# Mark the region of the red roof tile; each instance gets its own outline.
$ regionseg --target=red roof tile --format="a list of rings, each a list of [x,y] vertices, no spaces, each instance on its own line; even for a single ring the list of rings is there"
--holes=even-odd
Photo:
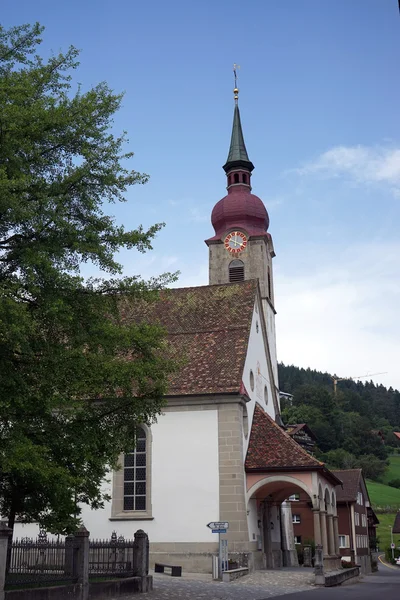
[[[396,437],[400,440],[400,432],[393,432]]]
[[[343,482],[343,490],[341,486],[339,486],[335,489],[338,502],[355,502],[357,499],[357,494],[360,489],[362,470],[360,469],[349,469],[347,470],[335,470],[331,471]]]
[[[187,288],[180,288],[163,291],[157,301],[138,303],[125,297],[121,302],[121,314],[126,321],[157,323],[165,327],[168,333],[168,342],[173,354],[182,360],[182,365],[177,373],[171,379],[168,395],[190,395],[240,392],[244,365],[258,282],[251,280],[238,283]]]
[[[273,420],[257,403],[254,413],[245,465],[247,471],[256,470],[264,470],[280,468],[290,468],[294,470],[297,468],[322,468],[323,464],[313,457],[307,452],[282,429]]]

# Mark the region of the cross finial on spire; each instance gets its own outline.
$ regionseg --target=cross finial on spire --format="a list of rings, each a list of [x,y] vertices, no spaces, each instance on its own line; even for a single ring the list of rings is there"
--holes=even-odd
[[[238,69],[240,69],[240,65],[234,63],[233,67],[234,79],[234,97],[236,105],[238,102],[238,98],[239,90],[237,86],[238,77],[237,72]]]

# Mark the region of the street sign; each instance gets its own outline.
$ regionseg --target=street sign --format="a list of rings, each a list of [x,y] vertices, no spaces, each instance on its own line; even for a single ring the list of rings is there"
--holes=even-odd
[[[225,530],[229,528],[229,523],[227,522],[211,522],[207,524],[207,527],[218,532],[218,530]]]
[[[391,549],[395,549],[395,543],[391,543]]]
[[[227,530],[225,529],[212,529],[212,533],[216,533],[220,534],[227,533]]]

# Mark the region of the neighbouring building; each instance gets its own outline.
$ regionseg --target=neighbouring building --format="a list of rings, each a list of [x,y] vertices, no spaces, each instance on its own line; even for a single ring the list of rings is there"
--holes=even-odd
[[[313,455],[316,443],[316,438],[314,434],[305,422],[301,424],[287,425],[286,428],[287,433],[308,452]]]
[[[275,299],[272,261],[275,253],[269,226],[269,216],[261,199],[252,193],[252,165],[245,146],[238,104],[238,90],[235,90],[234,118],[228,158],[224,168],[228,193],[214,206],[211,217],[214,234],[206,240],[209,256],[209,285],[164,291],[156,303],[135,305],[127,299],[121,300],[121,312],[127,321],[158,321],[166,327],[170,345],[183,360],[180,370],[171,380],[167,403],[156,424],[139,426],[136,448],[120,458],[120,467],[104,485],[112,499],[103,509],[94,511],[83,508],[82,519],[92,537],[109,537],[113,531],[127,537],[140,527],[149,534],[151,561],[182,565],[185,570],[211,572],[211,556],[218,551],[218,537],[206,524],[215,521],[226,521],[230,525],[223,537],[231,553],[246,554],[256,568],[297,564],[292,526],[282,505],[291,494],[301,494],[312,509],[313,538],[323,545],[326,564],[337,565],[339,532],[336,508],[336,489],[340,479],[306,451],[284,430],[280,415],[275,329]],[[17,524],[17,536],[35,535],[35,526]]]
[[[372,509],[365,481],[361,469],[334,470],[335,475],[343,481],[343,488],[339,487],[336,489],[337,497],[337,508],[339,520],[339,540],[340,552],[343,560],[352,561],[361,565],[362,572],[367,573],[371,572],[370,545],[374,543],[376,536],[375,528],[379,522]]]
[[[398,511],[396,515],[392,531],[393,534],[400,534],[400,511]]]

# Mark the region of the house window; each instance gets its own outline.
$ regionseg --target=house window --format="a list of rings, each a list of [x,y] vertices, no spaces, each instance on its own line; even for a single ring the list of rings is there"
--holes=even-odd
[[[359,513],[355,512],[355,525],[358,526],[359,526],[360,522],[359,517]]]
[[[229,282],[233,282],[244,281],[244,265],[243,261],[237,259],[232,261],[231,261],[229,265]]]
[[[366,521],[366,515],[364,514],[362,514],[361,517],[362,526],[365,527],[367,526]]]
[[[357,497],[357,504],[363,505],[363,496],[361,492],[358,492]]]
[[[347,547],[346,542],[346,537],[348,536],[343,535],[339,535],[339,547],[341,548],[345,548]]]
[[[297,535],[298,536],[294,536],[294,541],[295,545],[301,545],[302,541],[301,540],[301,536]]]
[[[299,497],[300,498],[298,493],[294,494],[291,494],[293,495],[289,496],[288,500],[291,501],[299,501]]]
[[[293,514],[292,517],[292,521],[294,524],[298,524],[301,523],[301,518],[299,514]]]
[[[112,504],[111,511],[111,519],[131,519],[152,518],[151,508],[151,432],[149,428],[144,425],[136,428],[136,440],[135,447],[132,451],[121,456],[119,460],[119,469],[114,472],[113,477]]]

